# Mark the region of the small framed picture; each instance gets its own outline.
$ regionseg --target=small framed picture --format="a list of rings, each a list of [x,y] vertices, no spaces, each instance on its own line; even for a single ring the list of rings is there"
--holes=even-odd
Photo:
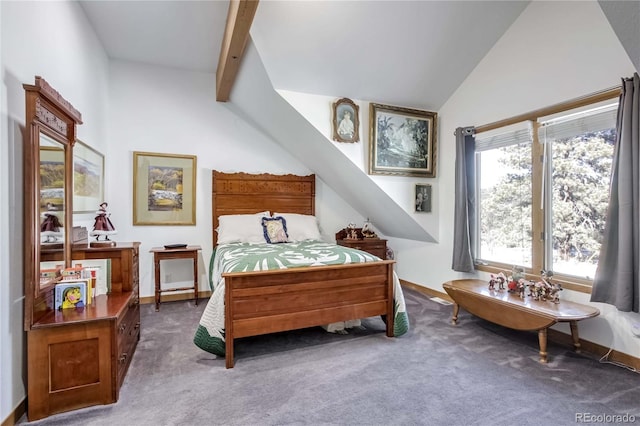
[[[347,98],[342,98],[333,103],[332,117],[333,139],[338,142],[346,142],[351,143],[359,141],[359,107],[351,100]]]
[[[419,213],[426,212],[431,212],[431,204],[432,192],[431,185],[427,184],[415,184],[415,212]]]

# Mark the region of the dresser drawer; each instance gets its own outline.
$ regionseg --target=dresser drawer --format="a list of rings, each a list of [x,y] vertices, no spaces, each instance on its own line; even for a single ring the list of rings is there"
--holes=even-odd
[[[129,366],[139,338],[140,328],[140,312],[137,298],[132,300],[128,310],[122,316],[122,320],[118,322],[116,330],[117,335],[116,356],[116,375],[118,388],[121,386]]]
[[[380,239],[366,239],[356,240],[343,239],[335,241],[339,245],[359,250],[365,251],[378,257],[382,259],[386,259],[386,240]]]

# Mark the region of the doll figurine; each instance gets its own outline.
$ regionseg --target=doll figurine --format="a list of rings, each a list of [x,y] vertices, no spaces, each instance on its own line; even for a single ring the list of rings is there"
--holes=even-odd
[[[57,238],[62,236],[62,233],[60,229],[64,226],[60,222],[60,221],[56,214],[47,212],[48,213],[44,213],[44,219],[40,227],[41,235],[46,238],[45,243],[53,242],[57,241]]]
[[[105,241],[109,241],[109,236],[117,233],[110,219],[110,213],[108,213],[106,209],[108,205],[107,201],[100,204],[100,209],[96,213],[95,221],[93,229],[90,235],[92,236],[96,236],[96,241],[99,241],[100,236],[104,236]]]

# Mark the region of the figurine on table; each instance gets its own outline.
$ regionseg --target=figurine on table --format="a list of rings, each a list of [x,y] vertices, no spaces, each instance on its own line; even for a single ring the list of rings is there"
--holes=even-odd
[[[110,219],[110,213],[107,212],[108,202],[104,202],[100,204],[100,207],[96,214],[93,230],[90,234],[92,236],[96,236],[96,241],[99,241],[100,236],[104,236],[105,241],[109,241],[109,235],[113,235],[117,233]]]
[[[355,223],[349,223],[347,227],[347,234],[346,239],[352,239],[357,240],[358,238],[356,227]]]
[[[364,224],[361,232],[364,238],[377,238],[377,234],[373,231],[371,222],[367,219]]]

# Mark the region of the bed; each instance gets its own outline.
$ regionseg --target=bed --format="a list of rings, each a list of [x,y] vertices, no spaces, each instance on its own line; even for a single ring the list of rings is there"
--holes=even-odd
[[[271,217],[285,217],[290,221],[289,235],[297,230],[293,226],[297,220],[315,219],[315,176],[232,173],[213,171],[212,186],[213,253],[210,263],[210,277],[213,293],[200,321],[193,342],[203,350],[225,358],[226,369],[234,367],[234,340],[239,338],[360,319],[379,315],[385,320],[387,337],[395,337],[407,332],[409,324],[399,281],[393,269],[394,260],[382,260],[365,252],[324,242],[317,238],[305,239],[309,235],[300,235],[291,243],[271,244],[242,241],[228,241],[228,232],[218,240],[218,230],[228,229],[230,218],[262,217],[263,225]],[[260,259],[254,257],[260,254],[268,257]],[[265,229],[265,238],[270,238]]]

